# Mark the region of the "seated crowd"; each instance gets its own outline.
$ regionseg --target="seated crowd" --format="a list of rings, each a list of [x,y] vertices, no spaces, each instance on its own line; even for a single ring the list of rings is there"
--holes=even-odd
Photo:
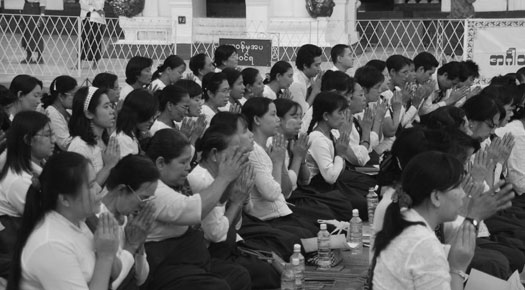
[[[254,68],[239,69],[236,48],[226,45],[217,47],[214,61],[205,54],[196,54],[187,63],[177,55],[168,56],[152,74],[152,60],[138,55],[129,60],[123,87],[115,74],[99,73],[88,87],[80,87],[75,79],[66,75],[55,78],[47,90],[39,79],[28,75],[16,75],[8,88],[0,86],[1,155],[0,160],[0,276],[9,289],[191,289],[277,289],[280,284],[280,267],[260,258],[269,252],[287,261],[301,239],[315,237],[319,229],[318,219],[348,221],[356,208],[364,221],[368,221],[367,192],[376,187],[380,198],[372,225],[371,267],[368,282],[369,289],[463,289],[464,279],[472,268],[506,280],[515,270],[523,272],[525,256],[525,70],[494,78],[486,88],[475,84],[480,75],[478,66],[472,61],[452,62],[441,65],[431,53],[421,52],[412,59],[394,54],[385,61],[374,60],[356,69],[354,77],[346,74],[353,64],[351,47],[338,44],[331,49],[332,69],[322,72],[322,48],[307,43],[298,50],[294,67],[286,61],[275,62],[266,78]]]

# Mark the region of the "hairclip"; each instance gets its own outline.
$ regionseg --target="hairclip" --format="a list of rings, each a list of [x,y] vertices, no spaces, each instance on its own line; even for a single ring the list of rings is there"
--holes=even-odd
[[[98,88],[91,86],[89,87],[88,88],[88,93],[84,103],[84,112],[88,112],[88,108],[92,98],[95,93],[98,89]]]

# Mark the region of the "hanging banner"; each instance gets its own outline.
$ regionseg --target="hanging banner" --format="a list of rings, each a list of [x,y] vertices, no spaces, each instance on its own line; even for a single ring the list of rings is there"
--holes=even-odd
[[[520,68],[525,66],[525,19],[468,19],[466,30],[467,34],[466,41],[466,58],[474,61],[480,66],[481,82],[488,82],[492,77],[509,73],[514,73]]]

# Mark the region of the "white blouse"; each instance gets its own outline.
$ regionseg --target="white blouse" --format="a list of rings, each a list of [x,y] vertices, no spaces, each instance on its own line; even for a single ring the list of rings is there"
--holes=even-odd
[[[413,209],[409,209],[403,213],[405,219],[412,221],[420,221],[426,225],[414,225],[407,228],[398,236],[392,240],[388,246],[381,252],[377,259],[374,271],[373,283],[374,289],[381,290],[404,290],[408,289],[423,290],[436,290],[438,289],[447,290],[451,289],[450,283],[451,279],[449,272],[449,266],[445,249],[436,236],[433,229],[429,227],[424,218]]]
[[[77,136],[72,139],[70,146],[68,147],[68,151],[78,153],[90,160],[94,168],[95,172],[99,172],[104,166],[102,156],[102,149],[97,145],[92,146],[88,144],[78,136]]]
[[[207,124],[206,126],[209,127],[210,125],[210,123],[213,117],[213,116],[217,113],[213,111],[208,105],[204,104],[201,108],[202,108],[201,113],[205,115],[205,117]]]
[[[249,157],[250,163],[254,166],[255,180],[255,189],[253,193],[250,197],[251,207],[247,209],[247,213],[263,220],[267,220],[290,215],[292,212],[287,204],[280,185],[272,176],[273,168],[272,160],[263,147],[256,143],[254,143],[254,148]]]
[[[273,100],[277,99],[277,95],[276,94],[268,85],[264,85],[263,93],[263,97],[269,98],[269,99]]]
[[[309,136],[309,147],[307,157],[307,165],[310,170],[312,178],[320,173],[326,182],[333,185],[337,180],[340,174],[344,169],[345,161],[339,156],[335,156],[335,149],[332,140],[319,131],[312,131]]]
[[[227,238],[229,227],[229,221],[225,214],[225,204],[217,204],[217,206],[209,212],[207,216],[201,221],[201,227],[204,233],[204,236],[206,240],[216,243],[225,241]],[[200,192],[208,187],[213,183],[214,179],[208,170],[198,165],[192,171],[187,178],[190,186],[193,192]]]
[[[32,183],[32,179],[33,175],[23,170],[20,174],[15,173],[11,168],[0,182],[0,215],[5,215],[15,217],[20,217],[23,215],[27,192]],[[32,170],[39,175],[43,168],[32,162]]]
[[[150,83],[150,84],[148,88],[151,92],[154,92],[163,90],[166,86],[166,84],[159,79],[158,78],[154,80]]]
[[[122,132],[117,133],[115,132],[111,135],[116,137],[119,144],[120,150],[120,157],[122,158],[130,154],[135,155],[139,154],[140,150],[139,149],[139,144],[137,139],[133,137],[131,137],[123,132]]]
[[[122,85],[120,93],[119,101],[124,101],[128,94],[132,92],[134,89],[133,87],[126,82]]]
[[[155,215],[156,219],[146,241],[160,241],[171,238],[182,236],[187,230],[189,226],[199,224],[201,220],[202,204],[201,198],[199,194],[195,194],[191,196],[187,196],[180,193],[171,188],[163,182],[159,180],[155,194],[156,198],[152,201],[155,207]]]
[[[55,211],[51,211],[45,215],[42,222],[38,224],[29,237],[21,256],[21,266],[22,270],[20,286],[20,290],[52,290],[89,289],[89,283],[92,278],[96,260],[94,248],[94,238],[92,233],[84,222],[80,222],[80,227],[76,226],[63,216]]]
[[[163,122],[159,121],[160,120],[155,120],[155,121],[152,126],[151,125],[150,132],[151,136],[154,136],[156,132],[161,130],[164,129],[169,128],[167,129],[172,129],[172,128]]]
[[[522,121],[516,120],[509,123],[505,126],[501,128],[496,129],[495,132],[501,139],[506,133],[511,133],[515,140],[515,144],[511,152],[506,164],[508,181],[512,183],[514,187],[518,194],[522,194],[525,193],[525,129]]]
[[[68,147],[71,142],[72,138],[69,132],[68,122],[64,116],[53,106],[48,106],[45,110],[46,115],[50,118],[50,125],[53,132],[56,138],[56,143],[60,149],[65,151]]]

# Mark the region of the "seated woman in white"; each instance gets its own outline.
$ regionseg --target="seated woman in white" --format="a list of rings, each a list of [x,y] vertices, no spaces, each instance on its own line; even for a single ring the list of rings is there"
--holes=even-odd
[[[227,80],[230,87],[230,92],[227,105],[223,107],[219,108],[219,111],[231,111],[232,106],[236,105],[240,109],[247,99],[244,98],[245,88],[242,74],[239,70],[231,68],[226,68],[221,72],[226,75]]]
[[[72,115],[68,126],[73,139],[67,151],[79,153],[89,159],[94,168],[97,175],[97,181],[101,186],[104,185],[110,171],[120,159],[119,144],[115,137],[110,138],[108,131],[114,127],[115,121],[114,109],[107,95],[107,90],[90,87],[83,87],[78,90],[74,98],[73,103]]]
[[[136,89],[130,93],[124,101],[117,118],[116,129],[112,136],[116,138],[119,144],[120,150],[120,158],[131,154],[138,154],[141,152],[140,147],[139,140],[143,135],[147,135],[157,115],[158,107],[158,99],[145,89]]]
[[[12,217],[21,217],[24,211],[27,191],[32,183],[32,178],[40,176],[41,167],[44,163],[53,153],[55,142],[53,132],[50,127],[50,120],[46,115],[33,111],[23,111],[16,115],[7,134],[7,150],[6,161],[0,175],[0,216],[6,215]]]
[[[382,230],[377,235],[374,248],[372,289],[463,289],[467,269],[474,254],[476,231],[471,222],[467,221],[459,228],[456,238],[451,245],[450,251],[448,255],[435,234],[434,229],[441,223],[455,220],[463,203],[465,193],[460,186],[463,174],[463,164],[452,155],[433,151],[423,153],[413,158],[404,169],[402,179],[403,196],[399,196],[387,209]],[[401,213],[400,209],[403,205],[409,208],[405,212]],[[443,176],[443,172],[449,173]]]
[[[147,261],[144,245],[148,232],[154,220],[154,209],[151,200],[155,198],[154,194],[158,183],[159,173],[153,162],[147,157],[136,155],[129,155],[120,160],[110,173],[106,185],[108,192],[103,197],[102,212],[110,212],[116,219],[119,226],[120,243],[117,255],[121,262],[121,269],[119,274],[112,282],[112,289],[125,288],[123,282],[135,282],[138,287],[145,282],[149,273],[149,265]],[[136,279],[125,279],[130,275]]]
[[[189,141],[180,132],[170,129],[162,129],[153,136],[145,151],[147,156],[153,160],[160,173],[160,178],[155,194],[156,198],[152,202],[155,208],[155,219],[152,229],[148,235],[146,246],[151,271],[149,289],[162,289],[161,285],[177,285],[177,289],[229,289],[224,279],[210,273],[210,262],[206,244],[201,231],[197,231],[191,227],[201,224],[201,218],[208,215],[217,205],[221,197],[228,186],[240,173],[247,163],[247,159],[238,151],[221,160],[219,174],[208,188],[194,194],[183,192],[186,179],[190,169],[191,149]],[[248,274],[246,270],[236,268],[238,275],[239,282],[245,281]],[[226,280],[231,287],[233,281]],[[240,289],[235,286],[230,289]],[[247,282],[244,287],[249,286]]]
[[[153,60],[149,58],[141,56],[135,56],[128,60],[125,73],[126,77],[125,82],[120,91],[120,96],[119,100],[120,102],[124,101],[127,96],[135,89],[143,88],[151,83],[152,77],[152,68]]]
[[[152,81],[148,88],[152,93],[162,90],[167,86],[173,84],[182,78],[183,74],[186,69],[186,65],[183,59],[176,55],[170,55],[164,60],[163,64],[158,66],[157,70],[153,73],[152,77]]]
[[[66,75],[56,77],[50,86],[50,93],[42,98],[43,107],[45,108],[45,112],[51,121],[51,126],[56,138],[56,144],[61,151],[66,151],[72,139],[70,135],[68,125],[70,114],[68,111],[72,109],[73,98],[77,88],[77,81],[73,78]]]
[[[169,85],[161,91],[156,93],[156,96],[159,101],[159,108],[160,114],[151,127],[149,131],[152,137],[158,130],[169,128],[173,129],[177,128],[175,122],[179,123],[188,115],[190,103],[190,98],[188,92],[183,88],[177,85]]]
[[[265,80],[265,84],[262,96],[273,100],[277,99],[277,95],[282,93],[283,90],[288,90],[290,86],[293,82],[293,68],[288,62],[284,61],[277,61],[272,67],[270,71],[270,75],[269,79]]]
[[[219,108],[226,106],[228,103],[230,91],[230,87],[227,80],[226,75],[222,73],[209,73],[204,76],[202,84],[203,92],[203,98],[205,102],[202,108],[202,112],[206,117],[207,124],[210,124],[211,120],[216,113],[219,112]]]
[[[99,211],[102,197],[100,187],[96,181],[96,175],[88,159],[76,153],[64,152],[50,158],[39,177],[39,182],[29,188],[22,226],[12,265],[13,269],[8,288],[30,290],[36,289],[55,290],[78,289],[108,289],[112,268],[119,265],[116,255],[119,243],[118,226],[112,215],[105,213],[100,216],[97,228],[94,235],[84,221]]]

